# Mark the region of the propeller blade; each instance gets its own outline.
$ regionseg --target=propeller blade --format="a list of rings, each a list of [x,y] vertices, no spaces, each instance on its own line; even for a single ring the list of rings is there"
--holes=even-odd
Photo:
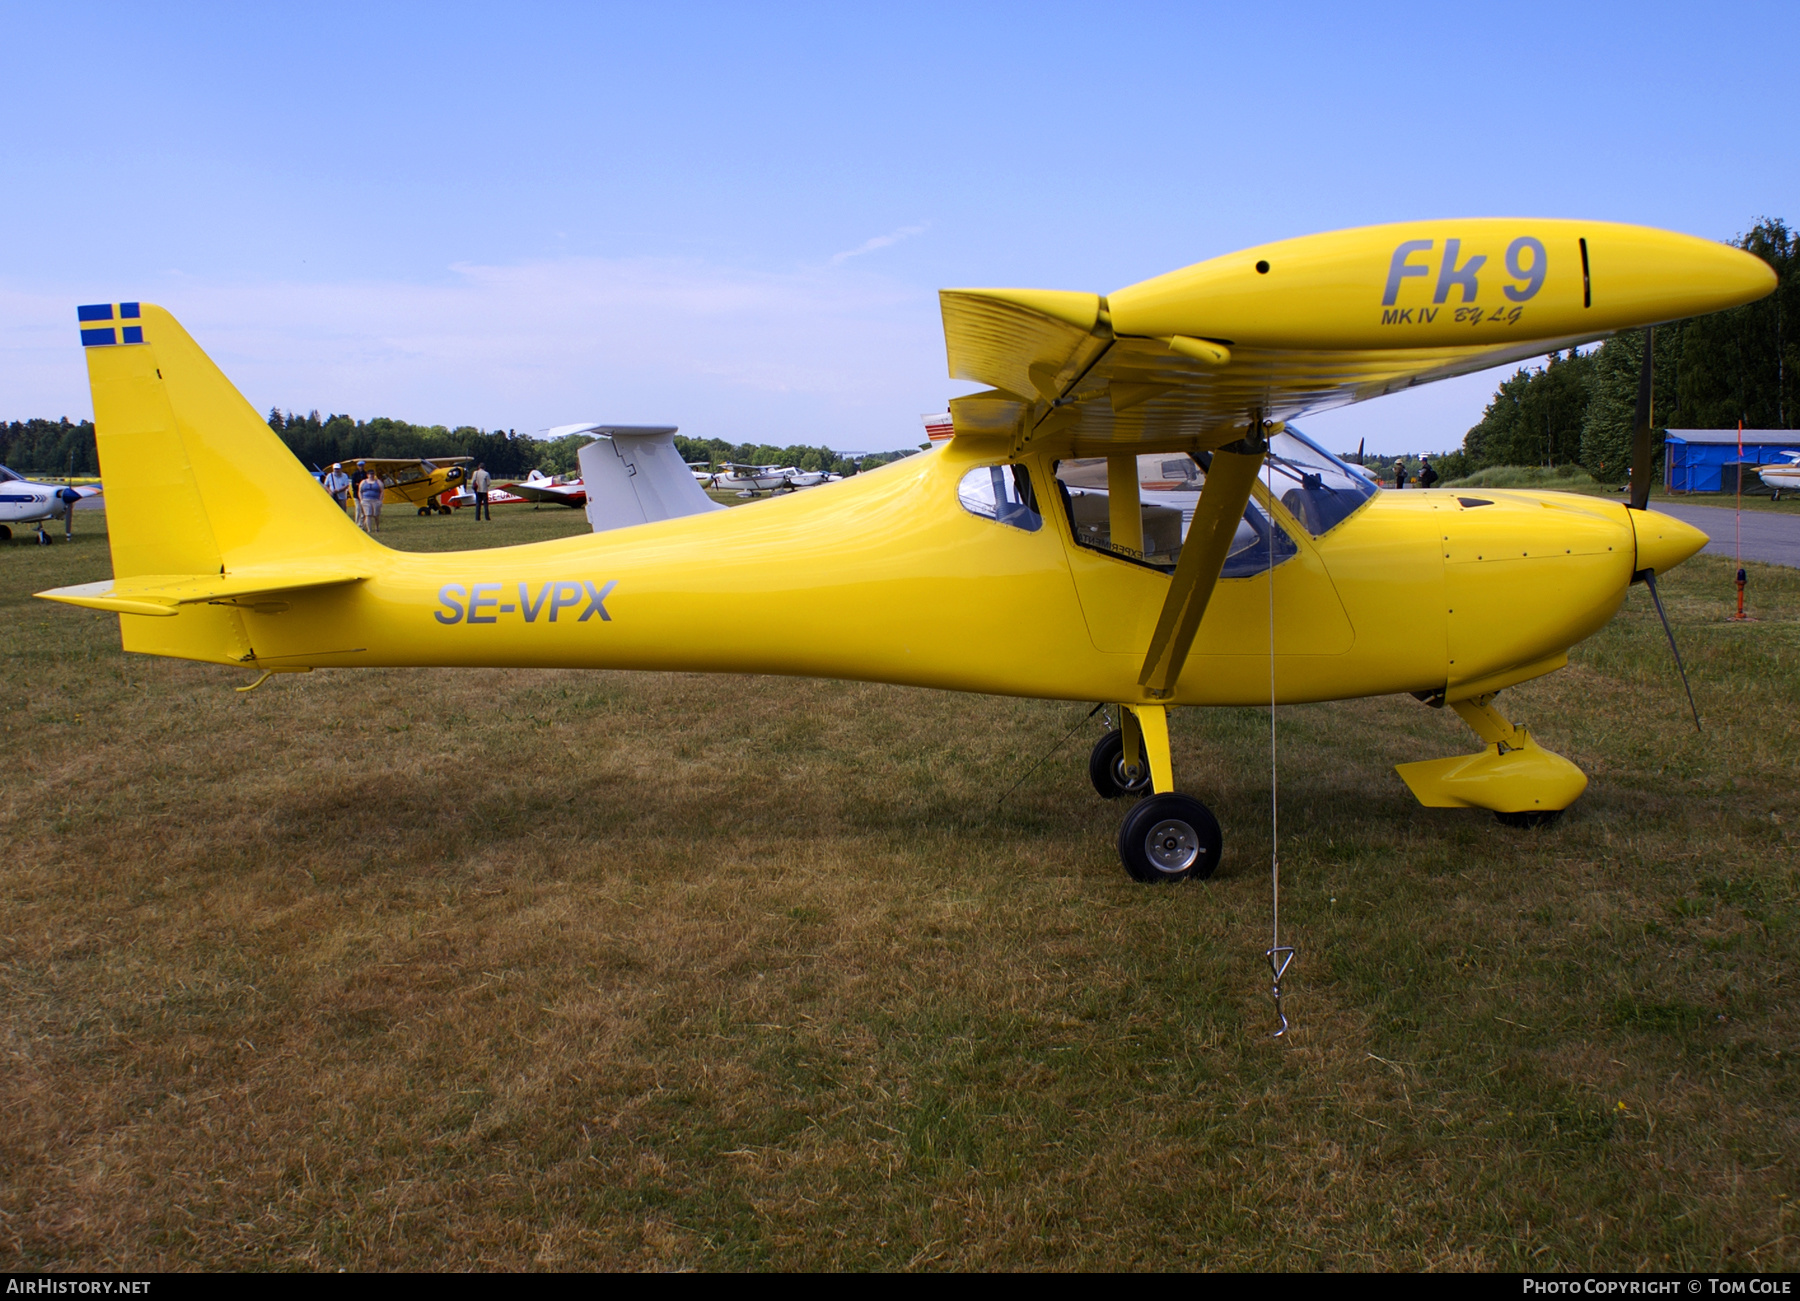
[[[1643,355],[1632,435],[1632,451],[1629,504],[1632,509],[1646,510],[1651,486],[1653,447],[1651,438],[1654,327],[1645,329]]]
[[[1644,573],[1644,579],[1664,628],[1682,682],[1687,696],[1696,726],[1697,732],[1702,730],[1697,710],[1673,634],[1657,590],[1655,573],[1647,569]]]

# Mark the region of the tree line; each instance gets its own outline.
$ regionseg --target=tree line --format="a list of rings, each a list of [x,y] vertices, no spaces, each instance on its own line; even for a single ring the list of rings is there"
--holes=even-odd
[[[1778,219],[1764,219],[1732,243],[1768,261],[1779,279],[1776,291],[1760,301],[1703,317],[1658,326],[1654,333],[1653,424],[1659,435],[1668,428],[1727,429],[1742,421],[1746,428],[1789,429],[1800,417],[1800,237]],[[1645,335],[1631,330],[1586,353],[1551,354],[1544,365],[1521,369],[1500,385],[1479,423],[1469,430],[1462,446],[1469,472],[1494,465],[1579,466],[1600,481],[1622,482],[1629,474],[1631,436]]]
[[[99,473],[94,424],[90,421],[72,422],[64,417],[59,420],[35,419],[0,423],[0,463],[23,473],[60,476],[72,473],[77,476],[92,476]]]
[[[321,419],[316,410],[304,416],[275,409],[270,411],[267,422],[304,464],[316,469],[369,457],[421,457],[465,455],[483,463],[496,479],[517,478],[536,470],[549,474],[577,475],[579,448],[594,439],[590,434],[570,434],[552,440],[500,429],[485,431],[475,427],[418,426],[384,417],[361,422],[349,416],[333,414]],[[852,457],[823,446],[794,445],[780,448],[767,444],[733,443],[721,439],[699,440],[676,435],[673,442],[685,461],[715,467],[727,461],[749,464],[768,464],[852,474],[910,453],[902,451]]]

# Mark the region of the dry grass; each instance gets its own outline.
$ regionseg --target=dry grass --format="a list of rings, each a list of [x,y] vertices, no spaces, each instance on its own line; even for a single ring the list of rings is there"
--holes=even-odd
[[[1182,715],[1175,736],[1182,784],[1213,802],[1227,830],[1227,863],[1213,882],[1156,890],[1126,880],[1112,845],[1119,812],[1090,795],[1082,769],[1092,724],[997,809],[995,797],[1082,714],[1081,708],[827,682],[562,672],[324,671],[234,695],[246,673],[122,656],[112,618],[26,600],[33,589],[105,576],[104,542],[86,515],[75,547],[0,546],[7,750],[0,823],[12,847],[0,890],[0,1256],[13,1268],[897,1267],[1794,1268],[1797,1184],[1795,767],[1800,574],[1766,568],[1752,581],[1763,622],[1727,627],[1728,565],[1702,556],[1666,582],[1709,732],[1693,736],[1643,593],[1562,674],[1509,695],[1512,712],[1595,777],[1562,827],[1532,834],[1413,804],[1390,764],[1470,748],[1455,719],[1402,698],[1282,711],[1285,918],[1300,946],[1286,1043],[1269,1040],[1266,716],[1247,710]],[[516,510],[495,522],[394,520],[395,545],[517,540],[583,527],[580,515]]]

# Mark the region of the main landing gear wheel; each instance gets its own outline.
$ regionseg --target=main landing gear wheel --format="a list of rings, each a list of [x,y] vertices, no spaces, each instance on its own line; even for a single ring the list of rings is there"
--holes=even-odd
[[[1152,794],[1133,807],[1126,817],[1119,836],[1120,855],[1127,872],[1138,882],[1156,883],[1209,878],[1218,867],[1223,839],[1219,825],[1211,811],[1196,799],[1178,792]]]
[[[1123,796],[1136,796],[1149,792],[1151,785],[1151,776],[1148,763],[1142,755],[1135,776],[1127,773],[1123,758],[1123,737],[1121,732],[1114,730],[1106,733],[1091,751],[1088,769],[1091,783],[1101,797],[1109,800]]]
[[[11,540],[12,534],[11,528],[0,524],[0,540]]]

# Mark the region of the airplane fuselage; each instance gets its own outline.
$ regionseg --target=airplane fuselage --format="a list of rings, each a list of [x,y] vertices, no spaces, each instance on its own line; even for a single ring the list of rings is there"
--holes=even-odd
[[[545,543],[453,553],[375,551],[364,582],[235,607],[186,607],[176,619],[122,615],[125,648],[219,660],[217,646],[233,646],[232,661],[261,668],[492,665],[790,674],[1062,699],[1136,701],[1146,643],[1170,581],[1166,573],[1076,545],[1053,492],[1047,457],[1026,459],[1045,509],[1034,532],[973,515],[958,505],[957,482],[968,469],[1004,458],[954,444],[818,490],[744,507]],[[1623,505],[1573,494],[1439,491],[1382,492],[1317,541],[1275,503],[1273,510],[1299,551],[1274,569],[1275,682],[1283,702],[1504,686],[1549,671],[1618,609],[1635,569],[1634,527]],[[1222,579],[1170,704],[1251,704],[1269,700],[1270,578]],[[176,624],[190,628],[195,652],[180,650]]]

